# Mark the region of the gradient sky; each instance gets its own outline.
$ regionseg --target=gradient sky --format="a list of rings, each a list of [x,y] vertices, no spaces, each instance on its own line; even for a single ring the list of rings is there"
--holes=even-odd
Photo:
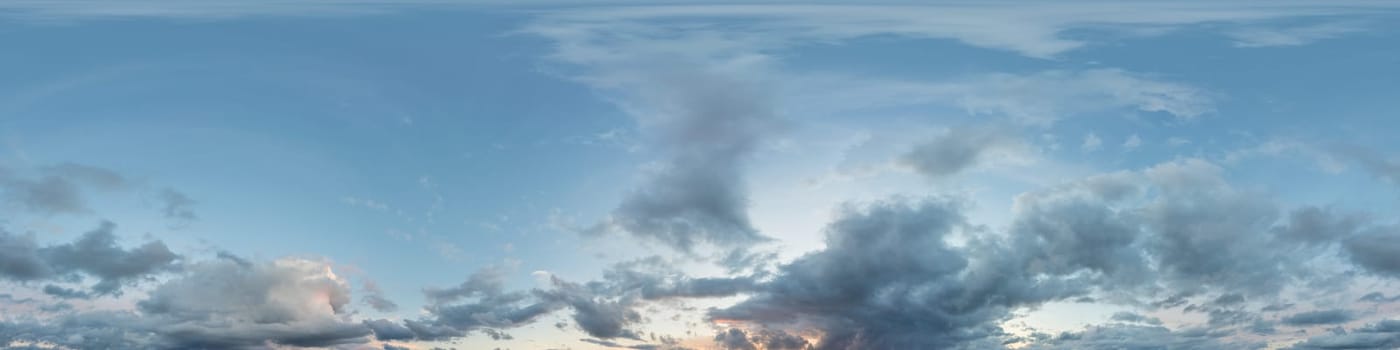
[[[157,0],[0,2],[0,348],[401,349],[1400,349],[1400,30],[1400,4],[1382,1],[1185,2],[807,3],[565,2],[270,0],[233,2]]]

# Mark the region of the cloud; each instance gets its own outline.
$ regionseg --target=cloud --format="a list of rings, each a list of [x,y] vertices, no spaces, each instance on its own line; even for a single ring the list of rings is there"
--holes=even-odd
[[[19,236],[0,230],[0,277],[18,281],[57,280],[67,281],[79,276],[90,276],[99,281],[90,288],[94,295],[118,295],[123,287],[150,278],[155,274],[177,270],[180,256],[172,252],[161,241],[154,241],[129,249],[124,249],[117,245],[114,232],[116,225],[110,222],[103,222],[99,227],[82,235],[74,242],[43,247],[38,246],[31,235]],[[78,295],[71,293],[60,293],[68,295]]]
[[[76,163],[61,163],[24,171],[0,166],[0,204],[11,206],[18,212],[26,212],[45,216],[90,214],[89,201],[94,192],[114,192],[147,189],[144,184],[109,169]],[[159,203],[160,211],[166,218],[182,224],[198,218],[193,208],[197,202],[184,193],[168,187],[154,191],[155,198]]]
[[[1247,349],[1262,349],[1266,344],[1227,341],[1221,338],[1224,334],[1208,332],[1200,329],[1173,331],[1167,328],[1158,326],[1119,325],[1108,325],[1104,326],[1094,326],[1084,331],[1073,333],[1068,332],[1041,342],[1036,342],[1025,349],[1040,350],[1071,349],[1183,349],[1206,350]]]
[[[640,333],[627,327],[641,321],[641,314],[632,309],[632,305],[636,302],[627,296],[615,297],[598,294],[582,285],[566,282],[555,278],[554,283],[554,289],[546,293],[547,298],[569,306],[574,311],[573,318],[577,326],[590,336],[603,339],[624,338],[641,340]]]
[[[1240,29],[1226,32],[1227,36],[1235,40],[1234,45],[1238,47],[1264,47],[1297,46],[1309,44],[1318,41],[1340,37],[1349,34],[1366,31],[1366,26],[1357,22],[1329,22],[1315,24],[1286,27],[1268,27],[1260,26]]]
[[[950,39],[972,46],[1015,53],[1029,57],[1049,58],[1093,44],[1080,37],[1066,35],[1073,30],[1118,30],[1137,36],[1158,35],[1196,24],[1223,22],[1237,25],[1224,27],[1248,39],[1251,35],[1243,31],[1261,26],[1262,22],[1324,14],[1336,15],[1357,14],[1387,6],[1373,3],[1349,3],[1357,7],[1344,7],[1334,3],[1315,3],[1301,2],[1268,6],[1229,4],[1139,2],[1128,6],[1105,7],[1095,3],[1049,5],[1032,3],[1004,4],[969,4],[926,6],[888,5],[883,6],[781,5],[639,6],[572,9],[551,14],[551,28],[562,31],[600,25],[624,26],[651,20],[682,26],[699,20],[725,18],[744,25],[710,29],[703,33],[706,40],[683,40],[704,45],[690,50],[764,52],[808,43],[836,42],[877,35],[919,39]],[[1293,37],[1344,33],[1325,29],[1292,29]],[[763,36],[726,36],[727,31],[767,34]],[[578,49],[595,57],[608,57],[608,52]],[[1153,31],[1129,31],[1133,27],[1157,29]]]
[[[1052,278],[1039,280],[1026,277],[1014,259],[995,259],[1004,252],[997,246],[975,242],[966,247],[947,246],[945,238],[966,226],[959,203],[948,199],[934,198],[915,201],[895,200],[874,203],[864,208],[847,207],[837,220],[828,226],[826,236],[827,249],[804,256],[780,268],[777,276],[763,286],[761,292],[733,306],[710,311],[711,319],[758,324],[776,328],[798,324],[810,325],[824,334],[817,349],[859,348],[947,348],[1001,334],[993,322],[1006,316],[1010,308],[1078,294],[1079,290]]]
[[[1362,301],[1374,303],[1385,303],[1397,301],[1400,301],[1400,295],[1395,295],[1390,297],[1386,297],[1383,293],[1377,292],[1373,292],[1365,295],[1359,298],[1358,301]]]
[[[186,222],[195,220],[199,217],[194,211],[193,206],[198,203],[186,195],[173,189],[166,188],[159,191],[159,199],[161,203],[161,211],[167,219],[175,220],[179,222]]]
[[[47,215],[66,214],[81,214],[89,212],[83,192],[85,188],[104,190],[112,190],[125,188],[130,184],[129,180],[110,170],[73,163],[64,163],[42,168],[32,177],[21,174],[11,169],[0,167],[0,197],[26,211]]]
[[[424,307],[427,317],[402,321],[402,325],[388,320],[367,320],[366,325],[382,340],[445,340],[465,336],[471,332],[489,329],[505,329],[530,324],[542,316],[568,306],[555,297],[538,290],[529,292],[506,291],[504,287],[504,268],[494,266],[478,270],[462,283],[454,287],[424,289],[429,304]]]
[[[1369,271],[1382,276],[1400,277],[1400,228],[1394,227],[1380,227],[1370,229],[1360,234],[1347,238],[1343,242],[1344,249],[1350,257],[1351,261]]]
[[[793,108],[806,114],[827,114],[846,111],[859,111],[881,107],[939,105],[957,108],[972,116],[1004,118],[1021,125],[1048,126],[1067,118],[1121,110],[1161,113],[1175,120],[1190,120],[1213,112],[1217,96],[1213,92],[1190,85],[1153,76],[1111,68],[1077,70],[1050,70],[1031,73],[992,73],[970,74],[941,81],[922,81],[825,75],[789,78],[798,82],[791,90]]]
[[[721,331],[717,333],[714,339],[721,349],[730,350],[757,350],[757,348],[749,339],[747,335],[743,330],[735,328]]]
[[[920,174],[935,179],[947,177],[988,162],[998,157],[1013,157],[1026,151],[1027,146],[1009,131],[987,127],[951,130],[918,145],[898,158],[900,163],[913,169]]]
[[[349,286],[331,272],[329,265],[323,262],[294,259],[284,259],[271,262],[244,265],[228,260],[207,261],[188,266],[182,275],[155,287],[145,299],[137,302],[139,312],[82,312],[69,314],[47,323],[11,322],[0,328],[0,339],[41,342],[76,348],[267,348],[276,346],[322,347],[366,342],[371,330],[361,323],[348,321]]]
[[[662,156],[662,161],[645,173],[641,184],[629,192],[605,222],[593,228],[591,232],[623,232],[685,252],[693,252],[697,245],[708,244],[723,248],[743,247],[769,240],[754,228],[747,214],[748,196],[744,184],[745,164],[765,138],[778,130],[782,124],[764,84],[762,62],[712,60],[607,42],[639,51],[627,53],[629,58],[618,62],[577,57],[564,52],[554,55],[560,62],[586,68],[578,79],[603,93],[634,118],[654,151]],[[558,32],[543,30],[536,33],[559,40],[560,50],[594,40],[608,41],[612,36],[605,32],[571,33],[587,37],[560,36]]]
[[[1096,151],[1100,149],[1102,144],[1102,140],[1097,135],[1093,133],[1088,133],[1085,137],[1081,145],[1081,149],[1087,152],[1091,152]]]
[[[1276,233],[1284,238],[1312,244],[1335,242],[1354,233],[1369,221],[1366,217],[1354,214],[1339,213],[1336,209],[1310,206],[1297,209],[1290,213],[1288,225],[1281,227]]]
[[[363,283],[362,288],[365,292],[365,296],[363,297],[363,301],[372,308],[377,311],[384,312],[393,312],[398,309],[398,305],[385,297],[381,288],[373,281],[367,280]]]
[[[1363,350],[1368,349],[1393,349],[1400,346],[1400,320],[1382,320],[1382,321],[1359,328],[1350,333],[1321,335],[1311,338],[1287,348],[1291,350],[1349,349]]]
[[[1327,310],[1320,310],[1297,313],[1283,318],[1282,323],[1292,326],[1303,326],[1326,325],[1344,323],[1354,319],[1354,315],[1350,311],[1339,309],[1329,309]]]
[[[1042,345],[1046,347],[1093,348],[1099,344],[1157,344],[1209,348],[1257,347],[1216,339],[1236,331],[1267,332],[1268,321],[1245,309],[1252,297],[1273,301],[1282,289],[1317,275],[1308,261],[1331,258],[1330,249],[1311,249],[1346,240],[1359,228],[1370,224],[1358,216],[1310,207],[1297,208],[1287,220],[1280,220],[1280,205],[1266,194],[1232,187],[1219,166],[1199,159],[1181,159],[1138,170],[1102,174],[1017,196],[1005,236],[964,220],[957,200],[935,199],[916,201],[893,199],[845,209],[826,230],[826,249],[811,253],[779,267],[770,278],[757,283],[748,298],[730,307],[710,311],[712,320],[776,329],[809,329],[823,335],[816,348],[881,348],[970,347],[983,342],[998,344],[1006,337],[998,325],[1013,310],[1100,293],[1108,303],[1142,305],[1155,302],[1154,296],[1171,295],[1164,308],[1184,305],[1199,297],[1211,298],[1182,310],[1207,314],[1212,330],[1170,330],[1158,327],[1108,327]],[[1114,320],[1152,325],[1162,321],[1122,312]],[[1285,320],[1290,325],[1307,317]],[[1144,338],[1126,338],[1140,332]],[[909,324],[927,325],[914,330]]]
[[[1400,158],[1383,154],[1373,150],[1352,146],[1339,146],[1330,149],[1331,155],[1343,159],[1347,159],[1359,164],[1362,169],[1380,180],[1391,184],[1400,186]]]
[[[1155,317],[1149,317],[1132,312],[1122,311],[1113,314],[1110,318],[1110,320],[1133,323],[1141,323],[1150,325],[1159,326],[1163,323],[1161,320]]]

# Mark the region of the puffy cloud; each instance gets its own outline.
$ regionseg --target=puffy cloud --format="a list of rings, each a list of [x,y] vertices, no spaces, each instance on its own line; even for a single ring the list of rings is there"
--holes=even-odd
[[[1294,210],[1289,216],[1288,224],[1277,230],[1277,234],[1285,238],[1313,244],[1334,242],[1353,233],[1369,221],[1365,217],[1338,213],[1335,209],[1310,206]]]
[[[43,247],[39,247],[31,235],[19,236],[0,230],[0,277],[21,281],[60,279],[71,280],[79,276],[89,276],[99,280],[92,288],[92,292],[99,295],[118,294],[123,287],[148,278],[157,273],[172,271],[178,268],[179,255],[172,252],[160,241],[149,242],[130,249],[125,249],[117,245],[114,232],[116,225],[104,221],[99,227],[82,235],[74,242]],[[58,295],[78,296],[76,293],[59,293]]]
[[[1305,45],[1313,42],[1342,36],[1353,33],[1365,31],[1365,26],[1356,22],[1329,22],[1297,26],[1272,28],[1260,27],[1244,28],[1227,32],[1227,36],[1235,40],[1234,45],[1240,47],[1268,47]]]
[[[1362,301],[1376,303],[1381,303],[1392,302],[1400,300],[1400,295],[1395,295],[1390,297],[1386,297],[1383,293],[1377,292],[1373,292],[1365,295],[1359,298],[1358,301]]]

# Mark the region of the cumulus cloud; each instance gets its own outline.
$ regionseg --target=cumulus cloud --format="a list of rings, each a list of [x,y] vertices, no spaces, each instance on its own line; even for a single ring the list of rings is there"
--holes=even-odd
[[[1226,32],[1227,36],[1235,40],[1234,45],[1240,47],[1262,47],[1295,46],[1305,45],[1314,42],[1364,31],[1367,26],[1357,22],[1329,22],[1308,25],[1279,27],[1268,27],[1262,26],[1243,28]]]
[[[16,281],[56,280],[69,281],[85,276],[97,279],[97,283],[90,287],[93,293],[99,295],[119,294],[123,287],[150,278],[155,274],[177,270],[180,256],[172,252],[161,241],[152,241],[130,249],[124,249],[117,244],[114,223],[104,221],[99,227],[84,234],[73,242],[42,247],[38,246],[32,235],[16,235],[0,229],[0,277]],[[58,293],[59,289],[51,289],[61,296],[75,296],[84,295],[77,292]]]
[[[271,262],[246,265],[227,260],[207,261],[188,266],[182,275],[158,286],[136,304],[139,312],[83,312],[68,314],[48,323],[12,322],[0,328],[0,339],[47,343],[76,348],[151,348],[166,349],[189,348],[246,349],[282,346],[321,347],[366,342],[371,331],[364,324],[348,321],[349,288],[324,262],[294,259],[284,259]]]
[[[710,311],[710,318],[771,328],[811,328],[823,335],[816,348],[873,347],[877,348],[964,347],[1005,338],[998,325],[1013,310],[1097,293],[1107,296],[1106,302],[1176,307],[1209,295],[1205,302],[1182,310],[1207,314],[1212,330],[1173,330],[1157,327],[1103,328],[1055,343],[1071,349],[1094,344],[1175,344],[1185,347],[1237,348],[1241,345],[1215,339],[1238,330],[1260,333],[1271,329],[1269,321],[1245,309],[1252,296],[1272,301],[1283,288],[1311,276],[1307,260],[1328,258],[1328,250],[1297,248],[1345,240],[1368,223],[1360,217],[1306,206],[1283,218],[1279,204],[1265,194],[1231,187],[1218,166],[1199,159],[1182,159],[1134,171],[1108,173],[1017,196],[1006,236],[982,231],[986,228],[966,222],[957,201],[934,199],[921,201],[891,200],[846,209],[826,230],[826,248],[780,266],[771,278],[758,283],[750,297],[733,306]],[[1142,325],[1159,325],[1161,320],[1123,312],[1112,319]],[[1283,320],[1286,325],[1318,319],[1306,313]],[[1118,343],[1109,338],[1139,333],[1146,337]],[[949,246],[950,236],[965,243]],[[1170,296],[1160,304],[1152,296]],[[935,325],[912,329],[910,324]]]
[[[1036,350],[1069,349],[1184,349],[1207,350],[1243,349],[1262,349],[1267,344],[1232,341],[1221,338],[1226,334],[1209,332],[1201,329],[1193,329],[1174,331],[1164,327],[1153,326],[1123,325],[1108,325],[1104,326],[1095,326],[1081,332],[1067,332],[1043,341],[1039,341],[1025,348]]]

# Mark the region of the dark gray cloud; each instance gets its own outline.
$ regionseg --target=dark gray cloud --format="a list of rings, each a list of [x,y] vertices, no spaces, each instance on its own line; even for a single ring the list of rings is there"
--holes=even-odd
[[[48,323],[12,322],[0,326],[0,339],[51,343],[72,348],[235,349],[259,349],[277,346],[322,347],[366,342],[371,331],[365,324],[346,321],[349,311],[345,306],[350,302],[348,286],[329,272],[329,266],[322,262],[288,259],[247,265],[227,260],[218,260],[189,265],[180,276],[158,286],[150,292],[148,297],[138,302],[139,312],[83,312],[67,314]]]
[[[1093,326],[1083,332],[1065,333],[1040,341],[1035,342],[1024,349],[1037,350],[1079,349],[1098,350],[1144,350],[1153,349],[1176,350],[1215,350],[1262,349],[1267,344],[1228,341],[1221,338],[1224,334],[1195,329],[1173,331],[1167,328],[1156,326],[1122,325]]]
[[[609,294],[621,294],[636,292],[642,299],[651,300],[674,298],[695,298],[726,297],[756,290],[758,282],[757,276],[701,278],[690,277],[674,268],[658,255],[617,264],[605,271],[603,283],[593,284],[593,288],[600,293]]]
[[[383,312],[392,312],[398,310],[398,305],[384,296],[383,292],[375,282],[367,280],[362,284],[362,289],[365,293],[362,301],[375,310]]]
[[[477,331],[490,335],[499,331],[533,323],[544,315],[563,310],[569,310],[573,325],[590,336],[600,340],[626,339],[643,341],[643,333],[635,327],[644,321],[638,309],[653,301],[682,298],[706,298],[731,296],[755,290],[757,277],[733,277],[695,278],[684,275],[662,258],[655,256],[617,264],[605,271],[603,279],[584,283],[577,283],[551,277],[549,288],[524,291],[507,291],[504,286],[506,268],[490,267],[477,271],[461,284],[447,288],[431,288],[423,290],[430,304],[425,309],[431,315],[421,319],[394,322],[386,320],[371,320],[364,323],[382,340],[444,340],[464,336]]]
[[[32,235],[14,235],[0,227],[0,276],[9,279],[23,281],[42,279],[51,276],[54,272],[47,261],[39,254],[39,248]]]
[[[1375,350],[1400,348],[1400,320],[1385,320],[1359,328],[1347,333],[1323,335],[1311,338],[1287,348],[1291,350],[1313,350],[1332,349]]]
[[[1354,319],[1355,317],[1350,311],[1339,309],[1329,309],[1327,310],[1320,310],[1297,313],[1283,318],[1281,323],[1292,326],[1304,326],[1325,325],[1345,323]]]
[[[1224,182],[1220,167],[1201,160],[1186,159],[1153,166],[1142,171],[1106,174],[1017,197],[1013,223],[1004,237],[963,221],[956,201],[934,200],[911,204],[906,200],[881,201],[863,209],[849,208],[826,229],[826,249],[798,258],[756,284],[749,298],[733,306],[710,311],[710,318],[771,328],[812,327],[824,335],[816,348],[956,348],[1005,338],[997,324],[1008,316],[1008,310],[1104,292],[1107,302],[1175,307],[1198,301],[1183,311],[1206,313],[1213,330],[1189,332],[1150,328],[1105,329],[1095,336],[1124,334],[1122,330],[1147,331],[1168,344],[1236,348],[1210,339],[1237,331],[1265,332],[1272,328],[1268,321],[1248,310],[1250,300],[1274,300],[1282,287],[1313,276],[1305,262],[1329,257],[1329,242],[1371,236],[1353,234],[1368,224],[1363,218],[1326,209],[1304,207],[1283,218],[1277,204],[1265,194],[1237,189]],[[1116,320],[1137,323],[1158,323],[1136,314],[1122,314]],[[1390,255],[1351,253],[1352,258],[1371,257],[1382,267]],[[950,247],[945,240],[956,231],[965,244]],[[1368,248],[1384,252],[1385,243]]]
[[[628,327],[641,321],[641,314],[632,309],[636,302],[632,296],[626,295],[615,297],[600,294],[585,286],[554,279],[554,289],[545,293],[547,298],[569,306],[574,313],[572,318],[580,329],[591,336],[604,339],[623,338],[641,340],[640,333]]]
[[[1375,303],[1387,303],[1389,302],[1400,301],[1400,294],[1394,295],[1387,298],[1382,292],[1373,292],[1365,295],[1359,298],[1358,301],[1370,302]]]
[[[1396,185],[1400,185],[1400,158],[1385,155],[1374,150],[1352,145],[1344,145],[1330,148],[1331,153],[1344,159],[1348,159],[1360,165],[1363,170],[1383,181]]]
[[[1117,312],[1110,317],[1111,320],[1132,323],[1141,323],[1151,325],[1161,325],[1162,321],[1155,317],[1150,317],[1131,312],[1124,311],[1122,312]]]
[[[762,83],[728,73],[691,67],[668,66],[641,69],[647,74],[618,77],[628,109],[635,115],[643,131],[652,138],[655,149],[665,155],[665,161],[648,174],[643,183],[628,194],[606,222],[591,231],[620,231],[690,253],[699,244],[710,244],[726,248],[746,246],[769,240],[754,228],[747,214],[748,196],[744,184],[744,165],[763,140],[781,125],[767,94],[756,86]]]
[[[95,278],[98,282],[91,287],[93,295],[118,295],[123,287],[149,278],[153,275],[178,269],[180,256],[172,252],[161,241],[152,241],[130,249],[119,247],[114,233],[116,225],[104,221],[99,227],[82,235],[74,242],[43,247],[39,247],[31,236],[19,236],[0,230],[0,277],[18,281],[53,280],[72,280],[84,276]],[[77,293],[61,293],[57,295],[77,296]]]
[[[115,190],[130,186],[131,182],[119,174],[107,169],[72,163],[64,163],[40,168],[32,177],[0,166],[0,197],[24,210],[46,215],[63,214],[79,214],[88,212],[83,188],[103,190]]]
[[[733,350],[755,350],[759,349],[770,350],[799,350],[808,348],[810,344],[804,339],[781,330],[763,329],[756,331],[747,331],[736,328],[730,328],[716,333],[714,340],[720,349]]]
[[[720,349],[729,350],[757,350],[757,347],[750,340],[745,331],[735,328],[728,328],[730,329],[718,331],[714,339]]]
[[[1343,240],[1343,247],[1355,264],[1375,274],[1391,277],[1400,277],[1400,227],[1391,227],[1374,228]]]
[[[956,174],[985,162],[996,153],[1015,152],[1024,145],[1018,138],[1007,130],[991,127],[971,127],[955,130],[950,130],[919,145],[899,157],[898,162],[929,178],[942,178]]]

